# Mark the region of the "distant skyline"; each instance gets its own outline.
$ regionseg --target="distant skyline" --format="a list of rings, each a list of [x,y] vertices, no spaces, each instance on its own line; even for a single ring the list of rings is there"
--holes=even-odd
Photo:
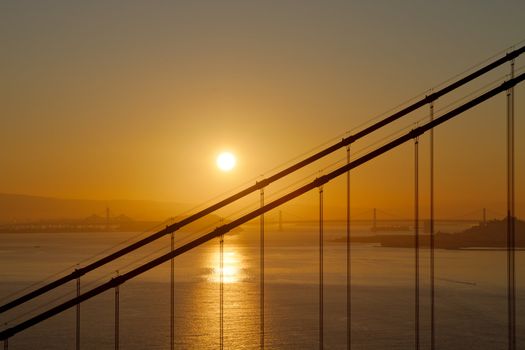
[[[269,174],[275,167],[341,135],[410,98],[525,39],[525,1],[487,1],[395,2],[385,0],[373,2],[319,1],[161,1],[91,2],[73,3],[66,1],[5,1],[0,4],[0,77],[0,193],[101,200],[136,199],[197,204]],[[443,216],[485,207],[501,210],[505,205],[505,99],[503,94],[436,130],[436,211]],[[408,144],[352,173],[354,206],[396,208],[402,215],[412,209],[412,146]],[[516,208],[519,216],[525,214],[525,186],[518,180],[525,177],[525,140],[519,138],[525,123],[525,83],[516,88]],[[225,149],[237,154],[237,168],[227,174],[217,171],[214,158]],[[333,206],[341,205],[341,179],[327,186],[327,201]],[[426,136],[421,140],[421,170],[424,177],[428,158]],[[428,113],[426,108],[408,122],[397,125],[389,132],[394,132]],[[507,64],[491,77],[498,77],[508,72]],[[436,111],[453,101],[436,101]],[[516,61],[516,68],[525,66],[525,57]],[[427,189],[422,182],[423,207]],[[342,152],[331,161],[345,157]]]

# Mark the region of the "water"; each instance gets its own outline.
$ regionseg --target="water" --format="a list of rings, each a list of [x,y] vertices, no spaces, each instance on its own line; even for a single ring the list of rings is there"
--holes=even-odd
[[[507,336],[506,313],[506,256],[504,251],[465,251],[437,250],[436,255],[436,342],[439,349],[505,349]],[[414,251],[408,248],[383,248],[368,244],[354,244],[352,251],[352,349],[407,349],[414,345]],[[291,227],[286,233],[269,230],[267,237],[266,260],[265,315],[266,347],[270,349],[318,349],[318,237],[313,227]],[[129,233],[80,233],[60,234],[47,233],[43,234],[0,234],[0,298],[68,267],[134,235]],[[218,242],[214,241],[176,258],[175,323],[176,349],[217,349],[219,345],[219,255]],[[256,228],[247,226],[241,234],[225,237],[225,349],[257,349],[259,345],[259,260]],[[120,286],[120,343],[122,349],[169,349],[170,266],[166,263]],[[326,349],[343,349],[346,345],[346,248],[344,244],[330,243],[330,239],[341,236],[344,229],[340,227],[327,227],[325,248],[324,335]],[[81,304],[82,349],[114,349],[114,290]],[[75,340],[75,310],[71,309],[15,336],[9,342],[9,349],[73,349]],[[422,250],[421,257],[421,348],[429,348],[429,325],[428,251]],[[525,346],[525,310],[524,252],[517,252],[517,273],[518,349]],[[140,255],[133,255],[99,273],[82,277],[83,292],[117,274],[116,267],[121,274],[133,267]],[[53,295],[39,301],[48,303],[46,308],[74,295],[76,285],[72,282]],[[8,312],[0,317],[3,324],[27,312],[26,316],[9,323],[7,327],[31,315],[33,304],[18,312]],[[144,251],[163,253],[169,243],[168,237]]]

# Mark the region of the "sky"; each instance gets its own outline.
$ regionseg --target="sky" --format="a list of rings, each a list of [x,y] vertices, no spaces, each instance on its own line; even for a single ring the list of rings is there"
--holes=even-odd
[[[198,204],[273,173],[272,169],[330,142],[335,142],[348,132],[415,96],[423,96],[431,88],[525,39],[524,1],[149,1],[5,1],[0,1],[0,165],[0,192],[65,198],[108,199],[141,199]],[[486,207],[501,213],[505,207],[505,96],[500,96],[436,130],[436,181],[438,214],[451,217]],[[413,198],[413,147],[412,143],[352,172],[353,208],[379,207],[401,214],[411,211]],[[238,166],[228,174],[217,170],[214,159],[222,149],[236,153]],[[516,91],[516,131],[525,130],[525,87],[519,86]],[[429,114],[427,109],[407,121],[355,147],[357,151],[405,127],[413,127],[416,120]],[[334,208],[342,206],[343,178],[327,187],[327,199]],[[524,174],[525,143],[518,138],[516,146],[517,180]],[[302,178],[309,178],[323,172],[328,163],[345,158],[344,150],[319,168],[311,168]],[[525,212],[525,187],[517,181],[517,213]],[[421,169],[428,171],[428,139],[421,139]],[[508,73],[508,64],[479,85],[464,94]],[[436,110],[445,107],[451,101],[436,101]],[[516,68],[525,66],[525,58],[516,61]],[[429,192],[426,176],[421,191]]]

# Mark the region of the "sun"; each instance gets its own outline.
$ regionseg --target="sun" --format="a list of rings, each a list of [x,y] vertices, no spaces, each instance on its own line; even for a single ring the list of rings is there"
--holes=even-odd
[[[218,156],[216,160],[217,167],[222,171],[226,172],[230,171],[235,167],[236,163],[236,159],[235,155],[230,152],[223,152],[218,155]]]

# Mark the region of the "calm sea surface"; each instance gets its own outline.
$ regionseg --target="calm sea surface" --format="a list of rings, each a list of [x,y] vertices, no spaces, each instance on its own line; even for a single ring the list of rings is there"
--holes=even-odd
[[[471,250],[466,251],[436,250],[436,341],[438,349],[506,349],[507,330],[506,275],[506,252]],[[266,347],[270,349],[318,349],[319,284],[319,258],[318,237],[315,227],[297,226],[282,232],[268,230],[266,241],[265,334]],[[353,349],[409,349],[414,343],[414,250],[407,248],[383,248],[368,244],[354,244],[352,248],[352,310],[351,333]],[[133,240],[135,233],[0,234],[0,298],[3,303],[12,298],[11,294],[60,271],[59,277],[92,260],[94,255],[127,239]],[[176,349],[217,349],[219,345],[219,244],[216,240],[175,259],[175,323]],[[224,343],[226,349],[259,349],[259,253],[257,227],[246,226],[242,232],[225,237],[224,272]],[[166,263],[120,286],[120,349],[168,349],[170,333],[170,264]],[[344,227],[326,227],[324,258],[324,337],[326,349],[344,349],[346,344],[346,245],[329,241],[344,234]],[[71,309],[15,336],[9,340],[9,349],[73,349],[75,342],[75,310]],[[114,349],[114,291],[111,290],[81,305],[82,349]],[[142,252],[123,259],[101,272],[81,278],[83,292],[168,250],[169,236]],[[54,294],[15,312],[7,312],[0,316],[4,329],[75,295],[75,283],[71,282]],[[429,348],[429,297],[428,250],[421,250],[421,348]],[[517,276],[518,348],[525,348],[525,252],[517,252]],[[177,246],[189,240],[188,235],[176,236]]]

